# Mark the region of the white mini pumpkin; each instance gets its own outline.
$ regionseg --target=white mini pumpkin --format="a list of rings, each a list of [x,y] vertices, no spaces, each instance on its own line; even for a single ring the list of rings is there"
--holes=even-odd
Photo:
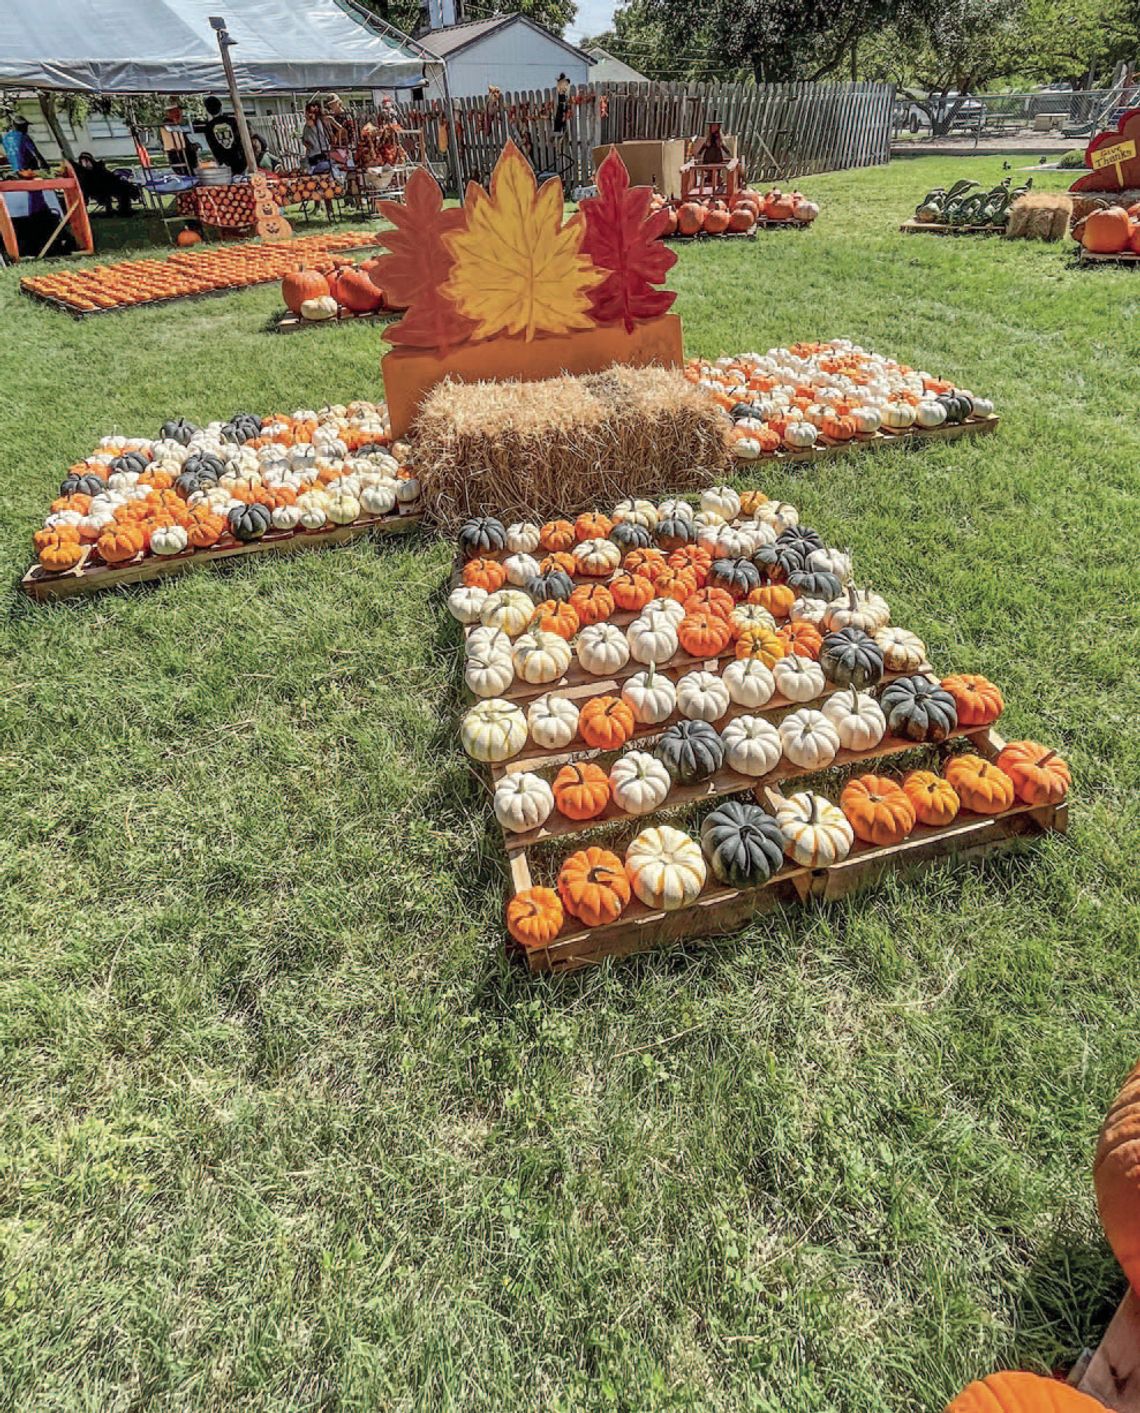
[[[763,627],[776,632],[776,622],[773,615],[761,605],[745,601],[735,605],[729,615],[729,622],[738,636],[750,627]]]
[[[852,560],[849,552],[827,547],[812,551],[808,556],[808,566],[811,570],[828,572],[835,575],[841,582],[846,582],[852,575]]]
[[[783,697],[792,702],[807,702],[817,697],[824,691],[825,681],[823,671],[818,662],[800,654],[790,654],[775,662],[772,671],[776,688]]]
[[[709,552],[712,558],[748,558],[753,554],[758,546],[752,534],[733,525],[703,526],[698,535],[698,544]]]
[[[913,426],[916,420],[915,406],[905,401],[890,401],[882,408],[882,423],[884,427],[897,431],[905,430]]]
[[[471,629],[466,636],[464,642],[464,648],[466,656],[484,656],[490,653],[511,657],[512,645],[510,637],[499,627],[492,625],[481,625]]]
[[[488,596],[488,591],[480,586],[459,585],[450,592],[448,599],[448,609],[452,616],[463,625],[479,622],[480,609]]]
[[[667,662],[678,651],[678,638],[676,629],[665,615],[657,614],[648,617],[640,614],[629,626],[626,632],[632,658],[637,662],[659,664]]]
[[[501,762],[517,754],[527,741],[527,723],[522,711],[510,702],[498,698],[479,702],[466,713],[461,724],[461,742],[466,752],[475,759],[484,762]]]
[[[165,526],[158,526],[151,532],[150,545],[151,552],[159,556],[171,556],[184,552],[188,546],[188,536],[185,527],[176,524]]]
[[[726,759],[729,766],[738,773],[758,777],[769,774],[779,763],[783,750],[779,732],[775,725],[763,717],[745,715],[733,719],[724,728],[721,734],[726,748]]]
[[[625,853],[626,871],[635,894],[647,906],[670,911],[689,905],[698,897],[706,879],[706,866],[699,844],[684,832],[667,825],[646,829],[632,841]]]
[[[334,523],[340,525],[350,524],[359,517],[361,508],[359,500],[344,490],[330,496],[327,508],[328,518]]]
[[[489,594],[480,611],[480,620],[483,625],[500,628],[512,638],[517,637],[525,631],[535,613],[535,605],[528,595],[519,589],[504,588]]]
[[[775,692],[775,679],[772,671],[760,659],[735,659],[725,667],[721,679],[732,702],[750,708],[755,708],[766,704]]]
[[[727,713],[730,705],[730,696],[728,687],[718,675],[709,671],[699,670],[685,674],[677,683],[677,704],[681,715],[687,719],[714,722]]]
[[[789,503],[769,501],[759,504],[753,511],[754,518],[764,521],[772,526],[778,534],[789,528],[793,527],[799,523],[799,513],[797,508]]]
[[[694,528],[699,531],[702,527],[715,526],[721,526],[727,523],[724,516],[718,511],[710,509],[702,509],[694,514],[691,522]]]
[[[688,501],[677,498],[671,498],[664,501],[657,507],[659,519],[674,518],[692,521],[694,513],[693,507]]]
[[[846,750],[861,751],[870,750],[881,742],[886,731],[885,716],[877,701],[867,693],[851,688],[834,693],[824,702],[823,713],[835,728],[842,748]]]
[[[785,445],[793,450],[799,450],[808,449],[815,446],[819,435],[816,427],[807,421],[789,421],[785,427],[783,438]]]
[[[537,698],[528,706],[527,721],[531,737],[535,744],[544,749],[564,749],[577,736],[579,711],[574,702],[565,697],[548,693]]]
[[[945,404],[932,399],[923,399],[915,408],[915,424],[922,429],[931,429],[939,427],[946,422],[947,414],[947,408]]]
[[[713,510],[726,521],[732,521],[740,512],[741,504],[739,495],[731,486],[719,485],[705,488],[700,495],[700,508],[704,511]]]
[[[617,569],[621,561],[621,548],[613,541],[608,539],[594,538],[581,541],[574,547],[573,556],[579,572],[594,577],[602,577]]]
[[[838,733],[832,722],[819,711],[805,707],[791,713],[780,722],[779,731],[784,754],[791,763],[806,770],[820,770],[830,764],[840,749]]]
[[[547,819],[555,807],[551,786],[541,777],[528,771],[505,775],[494,788],[493,807],[495,815],[502,828],[513,833],[521,833],[540,827]]]
[[[890,610],[886,600],[871,590],[857,590],[853,584],[848,584],[844,593],[829,603],[822,626],[826,631],[834,631],[846,627],[855,627],[872,634],[889,623]]]
[[[854,408],[850,415],[855,424],[857,433],[861,435],[870,435],[878,432],[882,424],[882,414],[873,406],[865,405]]]
[[[273,507],[271,514],[271,522],[274,529],[280,531],[287,531],[295,529],[301,521],[301,509],[295,504],[286,504]]]
[[[676,628],[685,617],[685,610],[683,604],[676,599],[668,598],[657,598],[650,601],[640,612],[639,618],[647,621],[658,618],[662,618]]]
[[[853,829],[840,808],[823,797],[809,792],[802,792],[786,798],[769,790],[768,796],[775,809],[775,818],[785,838],[785,851],[794,862],[808,868],[826,867],[846,859],[854,839]]]
[[[658,672],[652,663],[647,670],[630,676],[622,686],[621,696],[632,711],[637,722],[646,725],[657,725],[669,718],[676,709],[676,689],[672,679]]]
[[[317,503],[310,503],[302,506],[299,500],[297,507],[300,513],[300,524],[304,529],[312,531],[324,528],[328,522],[328,516],[323,506]]]
[[[900,627],[886,626],[877,629],[872,635],[883,653],[885,670],[915,673],[922,667],[926,659],[926,645],[916,634]]]
[[[651,531],[656,528],[658,517],[657,508],[648,500],[630,497],[619,502],[615,507],[611,518],[615,522],[627,521],[638,524]]]
[[[561,635],[535,628],[515,640],[512,656],[515,671],[523,681],[533,684],[544,684],[556,681],[565,673],[571,663],[571,649],[569,644]]]
[[[629,661],[630,653],[629,645],[623,632],[611,623],[599,623],[585,628],[579,633],[577,644],[578,661],[586,672],[599,676],[618,671]]]
[[[749,519],[737,521],[736,529],[746,533],[752,538],[754,545],[754,550],[762,546],[775,543],[777,536],[777,532],[773,524],[769,521],[754,515]]]
[[[528,553],[517,553],[509,556],[503,561],[503,567],[506,572],[508,584],[521,588],[526,585],[528,581],[539,575],[539,565],[536,559]]]
[[[470,691],[481,698],[493,698],[501,696],[514,681],[515,671],[511,657],[505,654],[488,651],[484,654],[466,656],[463,678]]]
[[[512,553],[534,554],[539,545],[541,532],[539,526],[528,522],[515,522],[508,527],[506,533],[506,547]]]
[[[827,612],[828,604],[826,600],[809,597],[801,597],[796,599],[791,608],[789,614],[790,620],[794,622],[806,622],[818,627],[822,622]]]
[[[396,495],[394,483],[386,481],[379,481],[361,488],[360,497],[360,507],[367,515],[382,516],[391,513],[396,506]]]
[[[633,750],[618,758],[610,769],[609,778],[612,797],[619,808],[631,815],[644,815],[652,812],[664,802],[671,787],[671,778],[665,765],[650,753]]]

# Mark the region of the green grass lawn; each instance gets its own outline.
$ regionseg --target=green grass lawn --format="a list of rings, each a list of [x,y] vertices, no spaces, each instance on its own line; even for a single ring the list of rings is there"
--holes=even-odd
[[[442,607],[450,548],[428,536],[205,571],[146,588],[40,607],[18,595],[32,535],[66,466],[109,430],[152,435],[163,421],[379,395],[379,331],[352,325],[283,338],[264,332],[278,301],[274,288],[75,322],[18,296],[16,271],[0,272],[0,548],[8,597],[0,631],[0,1406],[30,1408],[696,1409],[926,1413],[993,1366],[1064,1367],[1099,1336],[1125,1285],[1098,1230],[1089,1169],[1097,1125],[1139,1046],[1140,650],[1140,273],[1074,269],[1067,248],[897,234],[926,188],[966,175],[997,179],[1002,162],[923,159],[803,183],[825,208],[811,231],[681,249],[673,276],[690,351],[712,355],[843,334],[994,396],[1005,421],[996,437],[828,461],[801,474],[754,475],[855,558],[941,667],[985,672],[1007,691],[1005,732],[1062,746],[1076,777],[1071,833],[973,870],[936,869],[842,905],[771,916],[712,947],[647,956],[561,980],[532,979],[501,950],[504,868],[483,791],[456,742],[458,632]]]

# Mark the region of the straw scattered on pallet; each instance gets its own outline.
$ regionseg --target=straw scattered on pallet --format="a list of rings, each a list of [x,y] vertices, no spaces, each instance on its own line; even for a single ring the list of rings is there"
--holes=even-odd
[[[453,526],[472,514],[492,513],[507,519],[536,519],[611,505],[626,496],[661,497],[669,492],[698,489],[731,473],[731,459],[725,439],[726,418],[713,402],[672,369],[615,367],[604,372],[531,383],[441,383],[426,400],[412,430],[425,514],[442,526]]]

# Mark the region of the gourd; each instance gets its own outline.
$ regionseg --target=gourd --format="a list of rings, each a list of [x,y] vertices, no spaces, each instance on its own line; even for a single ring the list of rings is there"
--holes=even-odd
[[[475,695],[484,698],[500,697],[514,681],[515,671],[510,654],[488,651],[482,654],[467,656],[464,669],[464,679],[467,686]]]
[[[654,586],[650,580],[643,576],[622,571],[613,578],[608,586],[615,605],[622,610],[638,613],[654,600],[655,594]]]
[[[886,626],[876,630],[872,635],[882,654],[884,670],[913,673],[921,668],[926,658],[926,645],[917,635],[905,629],[892,626]]]
[[[1104,1413],[1104,1406],[1101,1402],[1054,1378],[1021,1371],[993,1373],[981,1381],[972,1382],[945,1408],[944,1413]]]
[[[915,407],[906,401],[888,402],[882,411],[883,425],[889,429],[899,431],[911,428],[916,423]]]
[[[877,684],[882,678],[884,667],[882,650],[868,633],[858,628],[850,626],[829,632],[824,636],[819,654],[819,662],[826,678],[840,686],[868,687]]]
[[[810,792],[800,792],[788,798],[769,790],[768,795],[775,807],[775,818],[785,838],[785,852],[795,863],[808,868],[827,867],[846,858],[854,841],[853,829],[840,808],[823,797]]]
[[[1030,805],[1058,804],[1066,797],[1071,786],[1071,774],[1068,764],[1057,752],[1030,740],[1008,743],[997,756],[996,765],[1011,778],[1017,800]]]
[[[671,786],[671,777],[662,762],[648,752],[630,751],[614,762],[608,775],[613,801],[628,814],[638,816],[654,812],[665,800]]]
[[[575,821],[583,821],[594,818],[601,814],[609,802],[610,792],[607,773],[593,762],[575,762],[562,767],[555,778],[552,788],[555,804],[560,813]]]
[[[878,745],[886,734],[886,722],[882,709],[874,698],[853,686],[850,691],[837,692],[828,697],[823,706],[823,714],[835,728],[842,749],[854,751],[867,751]]]
[[[621,858],[609,851],[593,845],[572,855],[563,862],[557,878],[558,893],[565,910],[588,927],[596,927],[616,921],[629,903],[633,892]]]
[[[918,823],[926,826],[943,827],[952,822],[958,813],[960,803],[956,792],[948,780],[931,771],[919,769],[910,771],[904,778],[902,787],[914,809]]]
[[[730,559],[716,559],[712,563],[709,575],[709,583],[727,590],[735,602],[746,599],[750,592],[760,587],[760,575],[757,568],[750,559],[741,557]]]
[[[330,520],[339,525],[350,524],[357,519],[360,513],[360,503],[357,498],[346,492],[341,491],[330,496],[327,507],[327,513]]]
[[[784,836],[776,820],[754,804],[730,800],[708,814],[701,825],[701,846],[715,877],[722,883],[739,888],[756,887],[766,882],[782,866],[784,854]]]
[[[705,862],[699,845],[689,835],[671,826],[663,825],[648,829],[636,836],[625,852],[625,868],[635,894],[646,906],[671,911],[690,905],[699,896],[707,875]]]
[[[539,565],[532,555],[519,553],[507,557],[503,562],[503,567],[506,573],[508,582],[513,586],[524,587],[539,576]],[[542,593],[541,598],[554,597],[548,593]]]
[[[848,627],[858,628],[869,634],[889,624],[890,612],[887,602],[878,594],[868,590],[857,590],[853,584],[849,584],[845,592],[829,602],[822,626],[828,631],[836,631]]]
[[[546,574],[558,569],[570,577],[576,572],[576,564],[572,554],[564,551],[554,551],[546,554],[539,562],[540,574]]]
[[[818,431],[815,426],[806,421],[790,421],[786,424],[783,435],[783,439],[786,446],[793,450],[802,450],[809,449],[815,446],[818,439]]]
[[[825,691],[825,681],[822,669],[817,661],[795,654],[790,654],[776,661],[772,669],[776,690],[787,700],[795,702],[807,702],[820,696]]]
[[[656,527],[658,516],[656,507],[650,501],[631,497],[621,501],[615,506],[612,518],[615,523],[629,521],[643,526],[650,532]]]
[[[301,318],[307,321],[321,321],[336,318],[339,307],[336,300],[332,295],[319,295],[301,302],[299,311]]]
[[[538,603],[546,601],[569,602],[575,586],[569,574],[559,569],[553,569],[543,573],[539,572],[525,582],[524,587],[531,599]]]
[[[506,529],[505,538],[505,548],[512,553],[534,554],[539,547],[540,537],[540,530],[539,526],[526,522],[514,522]]]
[[[687,616],[699,613],[706,613],[727,620],[737,601],[726,590],[712,585],[707,585],[699,589],[684,602],[683,607]]]
[[[697,578],[693,568],[677,569],[671,566],[666,566],[657,573],[654,582],[657,595],[659,600],[672,599],[682,605],[697,590]]]
[[[570,521],[559,519],[544,523],[540,528],[539,547],[548,552],[571,551],[575,543],[574,526]]]
[[[598,623],[581,629],[577,644],[577,658],[583,669],[593,675],[606,675],[620,670],[629,661],[630,649],[625,636],[620,629],[610,623]]]
[[[776,632],[776,622],[772,614],[760,604],[746,601],[734,606],[728,616],[728,622],[734,637],[738,637],[748,628],[760,626]]]
[[[674,781],[683,784],[693,783],[709,778],[724,764],[725,747],[722,739],[713,726],[702,720],[683,720],[666,729],[657,742],[654,753],[665,766]]]
[[[635,718],[631,707],[619,697],[604,695],[589,700],[581,710],[579,720],[579,732],[586,744],[591,747],[605,751],[619,750],[632,736],[635,728]]]
[[[511,638],[501,629],[492,625],[481,625],[472,629],[464,638],[464,652],[467,657],[483,657],[490,654],[511,657]]]
[[[271,512],[267,507],[258,503],[236,506],[229,511],[227,518],[227,525],[230,533],[241,542],[251,542],[261,538],[271,526]]]
[[[729,721],[721,733],[725,748],[726,760],[729,767],[740,774],[757,777],[769,774],[779,762],[783,749],[780,734],[775,725],[763,717],[744,715]]]
[[[704,511],[714,511],[726,521],[730,521],[740,514],[741,506],[740,495],[729,485],[719,485],[705,488],[700,495],[700,509]]]
[[[935,400],[946,409],[946,423],[953,425],[960,425],[966,421],[972,416],[974,409],[974,403],[971,395],[960,391],[939,394]]]
[[[655,615],[648,618],[638,616],[629,626],[626,635],[632,657],[637,662],[658,664],[666,662],[676,654],[678,646],[678,630],[663,616]]]
[[[574,609],[583,625],[590,626],[601,623],[612,615],[615,606],[613,597],[606,585],[597,583],[577,585],[569,596],[569,603]]]
[[[713,672],[699,670],[685,674],[677,683],[677,705],[681,715],[687,719],[709,722],[716,721],[728,711],[730,703],[729,691],[722,679]]]
[[[506,570],[500,561],[481,557],[469,560],[464,566],[461,577],[464,585],[480,587],[492,593],[500,589],[506,582]],[[315,498],[312,493],[303,493],[298,502],[304,507],[313,502]],[[328,498],[321,496],[322,503]]]
[[[910,740],[937,742],[944,740],[956,729],[958,723],[954,698],[931,677],[917,674],[896,679],[881,690],[879,701],[886,717],[889,734]]]
[[[688,613],[678,626],[675,636],[686,653],[694,657],[705,659],[715,658],[729,646],[733,636],[732,630],[726,618],[710,609],[699,609]]]
[[[508,904],[506,918],[508,931],[514,940],[524,947],[530,948],[548,945],[558,934],[564,922],[564,908],[556,891],[543,887],[534,887],[517,893]]]
[[[813,771],[825,768],[835,757],[839,749],[839,738],[835,726],[819,711],[804,707],[791,713],[780,722],[779,731],[784,754],[792,764]]]
[[[75,567],[83,558],[85,551],[78,538],[67,537],[62,530],[48,533],[47,537],[38,542],[38,561],[45,570],[55,573],[60,573]]]
[[[655,582],[657,576],[666,566],[666,558],[658,548],[637,548],[624,555],[621,566],[627,573],[640,575]]]
[[[150,549],[155,555],[164,556],[178,555],[188,548],[188,532],[182,525],[173,524],[168,526],[158,526],[151,532]]]
[[[772,616],[774,621],[788,618],[797,598],[795,591],[784,584],[766,583],[751,592],[748,597],[748,601],[763,608]]]
[[[723,558],[731,559],[748,557],[757,550],[757,542],[751,533],[739,527],[728,525],[702,527],[697,543],[708,551],[712,559]]]
[[[579,572],[590,577],[604,577],[617,569],[621,561],[621,551],[618,545],[609,539],[595,539],[587,539],[577,544],[573,553]]]
[[[461,723],[461,742],[465,751],[476,760],[489,763],[503,761],[517,754],[527,741],[527,726],[522,711],[511,703],[501,699],[490,699],[478,703],[467,712]]]
[[[536,745],[544,749],[564,749],[577,735],[580,712],[575,703],[567,698],[551,694],[544,694],[530,704],[527,711],[527,720],[530,736]]]
[[[999,688],[983,676],[970,674],[956,674],[943,679],[941,685],[954,699],[959,723],[964,726],[977,726],[990,724],[998,719],[1004,709],[1004,701]]]
[[[663,599],[655,597],[641,612],[639,617],[648,620],[653,618],[662,617],[676,629],[685,616],[685,611],[681,602],[670,598]]]
[[[512,833],[522,833],[542,826],[554,809],[554,797],[549,784],[538,775],[526,772],[504,775],[496,786],[493,799],[494,814],[501,827]]]
[[[842,584],[850,578],[852,571],[851,553],[824,546],[824,548],[811,550],[807,557],[806,569],[827,572],[837,577]]]
[[[619,522],[613,526],[608,537],[623,551],[650,547],[653,537],[650,531],[643,525],[630,520]]]
[[[666,720],[676,710],[676,690],[671,678],[656,673],[655,666],[651,663],[648,670],[629,677],[622,686],[622,698],[630,707],[638,724],[656,725]]]
[[[1106,1238],[1134,1291],[1140,1289],[1140,1164],[1136,1161],[1140,1155],[1140,1068],[1139,1064],[1131,1073],[1110,1107],[1100,1131],[1093,1168],[1093,1177],[1098,1209]]]
[[[464,522],[459,531],[457,537],[459,548],[465,559],[480,557],[495,552],[503,550],[506,546],[506,531],[501,521],[494,517],[473,517]]]
[[[735,646],[735,656],[739,659],[749,658],[759,660],[770,669],[781,658],[786,655],[784,644],[776,634],[766,627],[753,625],[743,630],[737,638]]]
[[[519,637],[527,628],[534,613],[534,604],[527,594],[517,589],[499,589],[488,595],[480,611],[480,622],[485,626],[499,628],[511,638]]]
[[[721,680],[732,702],[750,708],[762,706],[770,700],[776,689],[773,671],[757,658],[735,659],[725,666]]]
[[[1013,780],[994,763],[971,752],[951,757],[944,767],[944,774],[965,807],[976,814],[997,815],[1012,806],[1015,796]]]
[[[559,635],[535,629],[522,635],[515,640],[512,656],[514,670],[523,681],[533,684],[543,684],[556,681],[565,673],[571,663],[571,651],[569,643]]]
[[[915,826],[916,814],[909,797],[895,781],[887,777],[868,774],[849,781],[841,791],[840,806],[851,825],[856,836],[865,842],[881,847],[887,847],[900,842]]]
[[[806,568],[789,573],[787,582],[788,588],[798,597],[815,597],[830,600],[842,592],[842,584],[838,577],[827,570]]]

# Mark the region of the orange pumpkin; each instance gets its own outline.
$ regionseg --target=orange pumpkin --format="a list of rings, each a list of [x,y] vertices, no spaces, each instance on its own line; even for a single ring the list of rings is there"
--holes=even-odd
[[[97,551],[105,563],[112,564],[129,561],[142,552],[145,542],[144,532],[139,525],[123,522],[107,528],[97,541]]]
[[[57,536],[39,546],[38,559],[41,566],[51,572],[63,572],[76,566],[83,558],[85,550],[78,538]]]
[[[555,520],[544,523],[540,530],[539,544],[541,548],[549,552],[571,550],[575,542],[574,524],[567,520]]]
[[[545,946],[557,936],[563,924],[564,912],[559,894],[550,888],[534,887],[517,893],[508,903],[506,918],[508,930],[513,939],[528,948]]]
[[[581,542],[585,540],[595,538],[604,539],[608,537],[613,527],[613,522],[606,516],[597,512],[589,512],[578,516],[574,524],[574,533],[576,541]]]
[[[728,591],[716,586],[707,586],[700,588],[686,600],[684,606],[687,615],[706,610],[727,619],[735,606],[732,596]]]
[[[706,211],[703,230],[710,235],[723,235],[729,227],[730,215],[726,210],[713,210]]]
[[[1071,775],[1067,762],[1055,751],[1028,739],[1007,744],[997,756],[996,764],[1012,781],[1015,795],[1021,802],[1032,805],[1058,804],[1066,797],[1071,786]]]
[[[694,611],[688,612],[677,628],[678,639],[682,648],[692,656],[704,659],[718,657],[727,647],[732,639],[732,629],[726,618],[708,608],[699,608]]]
[[[946,1407],[943,1413],[1104,1413],[1104,1405],[1097,1400],[1058,1380],[1020,1371],[994,1373],[980,1381],[973,1382]]]
[[[559,569],[571,576],[575,574],[577,567],[573,555],[565,551],[558,551],[547,554],[540,562],[540,573],[547,574]]]
[[[956,791],[948,780],[929,770],[916,769],[909,772],[904,778],[902,788],[914,809],[916,818],[920,824],[933,827],[942,827],[952,822],[958,813],[960,804]]]
[[[629,903],[632,889],[621,859],[610,851],[593,846],[573,854],[562,863],[557,880],[558,892],[564,908],[588,927],[595,927],[616,921]]]
[[[840,794],[840,806],[858,838],[868,843],[884,847],[900,842],[913,829],[917,815],[909,797],[895,781],[887,777],[868,774],[849,781]]]
[[[1100,1132],[1093,1169],[1094,1185],[1102,1226],[1109,1244],[1134,1291],[1140,1292],[1140,1068],[1139,1064],[1131,1073],[1109,1110]]]
[[[777,620],[787,618],[796,599],[796,593],[785,584],[768,583],[760,586],[749,593],[748,602],[755,603],[766,609]]]
[[[340,305],[354,313],[369,313],[379,311],[383,306],[383,295],[367,274],[349,265],[339,270],[329,281],[330,292]]]
[[[580,620],[577,611],[569,603],[552,600],[545,600],[537,605],[535,616],[539,626],[542,630],[554,633],[568,641],[574,637],[580,626]]]
[[[983,676],[971,674],[954,674],[942,680],[941,686],[954,698],[959,724],[963,726],[976,726],[992,724],[1000,715],[1005,707],[1000,689]]]
[[[81,533],[79,527],[67,524],[62,524],[57,526],[41,528],[35,532],[33,538],[36,551],[42,550],[45,546],[68,540],[77,543],[81,540]]]
[[[494,592],[501,588],[506,581],[507,575],[504,567],[500,562],[487,558],[481,557],[467,561],[463,568],[462,577],[464,585],[484,588],[489,592]]]
[[[308,269],[302,265],[296,270],[286,274],[282,281],[281,289],[282,297],[288,309],[294,314],[299,316],[302,303],[310,299],[331,294],[329,283],[325,276],[313,269]]]
[[[227,521],[219,515],[209,514],[200,515],[195,513],[191,517],[187,530],[188,543],[195,548],[206,548],[216,544],[227,528]]]
[[[614,610],[614,599],[607,585],[594,583],[575,586],[570,596],[569,603],[576,613],[581,624],[587,626],[602,622],[610,617]]]
[[[973,753],[953,756],[944,766],[944,773],[965,808],[977,814],[998,815],[1014,803],[1014,781],[993,763]]]
[[[599,696],[589,700],[582,709],[579,718],[579,732],[586,744],[601,750],[618,750],[632,737],[635,727],[635,721],[632,710],[622,698],[611,696]]]
[[[552,785],[552,790],[556,806],[561,813],[572,820],[581,821],[594,818],[602,813],[610,799],[610,787],[607,773],[593,763],[585,762],[568,764],[559,771]]]
[[[1118,205],[1091,212],[1084,222],[1080,242],[1089,253],[1108,254],[1118,254],[1128,248],[1132,229],[1132,222],[1126,210]]]
[[[711,568],[712,558],[708,551],[701,546],[694,544],[679,547],[670,554],[668,562],[671,568],[692,571],[698,591],[706,585]]]
[[[787,655],[796,655],[817,661],[822,645],[822,636],[817,628],[809,622],[802,620],[784,624],[777,632],[777,636],[784,644]]]
[[[639,548],[630,551],[623,557],[622,568],[628,573],[638,575],[649,579],[651,583],[655,583],[657,576],[666,566],[665,555],[657,548]]]
[[[748,626],[741,632],[736,641],[735,656],[739,659],[753,659],[761,661],[766,667],[771,668],[775,662],[786,655],[785,645],[771,629],[758,624]]]
[[[658,573],[654,581],[657,596],[661,598],[671,598],[682,604],[696,591],[696,578],[691,568],[677,569],[666,565]]]
[[[655,598],[654,584],[644,575],[622,572],[615,576],[608,586],[616,606],[625,611],[638,612]]]
[[[686,202],[678,208],[678,230],[681,235],[693,236],[702,230],[706,217],[706,208],[698,202]]]

